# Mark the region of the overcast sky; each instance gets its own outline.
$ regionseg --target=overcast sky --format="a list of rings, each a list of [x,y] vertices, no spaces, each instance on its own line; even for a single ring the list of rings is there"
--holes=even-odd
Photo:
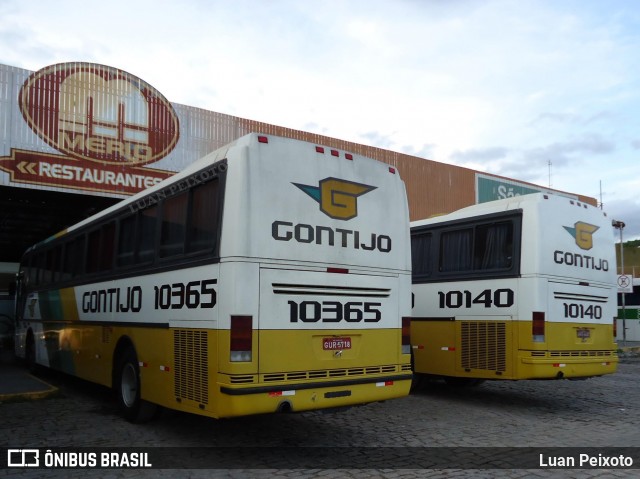
[[[86,0],[0,0],[0,63],[35,71],[58,62],[88,61],[120,68],[146,81],[173,102],[388,149],[602,199],[607,214],[626,223],[623,239],[640,238],[640,1],[632,0],[351,0],[160,0],[95,2]]]

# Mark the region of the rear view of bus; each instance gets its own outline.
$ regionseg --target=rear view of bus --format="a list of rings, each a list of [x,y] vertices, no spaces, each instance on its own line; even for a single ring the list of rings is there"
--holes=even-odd
[[[564,197],[542,194],[534,194],[472,206],[442,217],[412,223],[413,289],[415,300],[411,330],[411,339],[416,373],[444,378],[453,383],[472,385],[483,379],[551,379],[592,377],[615,372],[617,364],[614,324],[616,305],[615,251],[611,221],[601,209]]]
[[[396,170],[388,165],[347,152],[298,141],[271,136],[248,135],[228,150],[218,284],[217,325],[217,386],[221,394],[217,401],[217,417],[279,411],[298,411],[354,405],[408,395],[411,378],[409,341],[410,289],[409,223],[405,187]]]
[[[350,153],[290,139],[250,134],[204,157],[176,175],[28,249],[18,275],[16,354],[31,364],[50,367],[115,389],[124,417],[135,422],[153,418],[158,406],[214,417],[224,417],[283,411],[300,411],[356,405],[408,395],[411,378],[409,338],[410,292],[409,219],[404,185],[394,167]]]

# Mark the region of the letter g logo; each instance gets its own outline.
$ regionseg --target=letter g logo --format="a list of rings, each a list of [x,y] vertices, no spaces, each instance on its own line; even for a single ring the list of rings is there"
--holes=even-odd
[[[600,228],[597,226],[582,222],[576,222],[573,228],[565,226],[564,225],[564,229],[570,233],[575,239],[577,246],[584,250],[590,250],[593,246],[593,234]]]
[[[318,187],[294,183],[292,183],[319,203],[321,211],[328,216],[335,219],[348,220],[357,216],[357,198],[362,195],[376,189],[376,187],[330,177],[320,180]]]

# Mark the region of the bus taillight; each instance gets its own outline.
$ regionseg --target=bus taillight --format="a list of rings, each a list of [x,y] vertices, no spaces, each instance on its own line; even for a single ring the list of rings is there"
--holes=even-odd
[[[410,331],[411,317],[402,317],[402,354],[411,354],[410,336]]]
[[[533,312],[532,330],[533,342],[545,342],[545,312]]]
[[[247,362],[252,360],[252,316],[231,316],[230,343],[230,361],[235,362]]]

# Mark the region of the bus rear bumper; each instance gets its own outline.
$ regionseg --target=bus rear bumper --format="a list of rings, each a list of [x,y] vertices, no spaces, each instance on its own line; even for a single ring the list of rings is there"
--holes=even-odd
[[[309,383],[298,384],[243,387],[231,387],[224,385],[220,385],[221,394],[218,404],[219,408],[217,417],[230,417],[247,415],[280,412],[300,412],[319,409],[341,408],[408,396],[411,384],[412,374],[399,374],[390,376],[364,380]]]
[[[618,359],[617,355],[614,353],[609,356],[601,357],[547,357],[543,358],[521,357],[520,360],[518,377],[523,379],[532,378],[548,379],[577,378],[585,378],[615,373],[617,369]]]

